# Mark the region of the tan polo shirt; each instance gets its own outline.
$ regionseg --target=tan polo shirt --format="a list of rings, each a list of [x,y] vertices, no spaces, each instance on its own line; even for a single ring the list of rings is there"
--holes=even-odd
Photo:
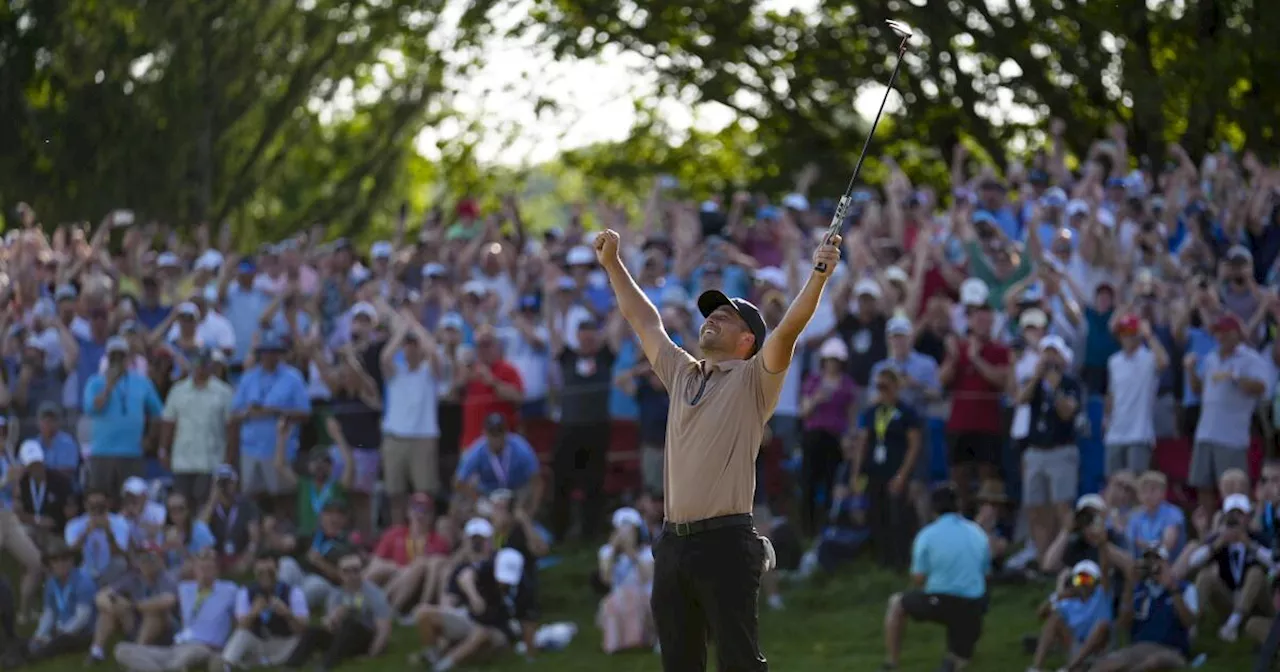
[[[763,437],[765,424],[776,406],[785,374],[766,372],[762,357],[713,364],[696,360],[684,350],[666,340],[652,365],[654,370],[669,392],[670,400],[664,463],[665,516],[668,522],[690,522],[724,515],[751,513],[755,486],[755,461]],[[705,388],[698,396],[705,378]]]

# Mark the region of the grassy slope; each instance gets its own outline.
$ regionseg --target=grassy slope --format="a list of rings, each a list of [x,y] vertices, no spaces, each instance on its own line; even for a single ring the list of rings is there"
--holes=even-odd
[[[901,579],[860,564],[827,581],[787,590],[787,608],[780,612],[763,611],[761,629],[765,652],[773,669],[787,672],[872,671],[883,661],[882,622],[885,598],[903,585]],[[545,571],[542,587],[543,607],[547,620],[573,620],[581,627],[580,633],[568,651],[543,654],[532,665],[508,655],[482,667],[490,671],[557,672],[651,672],[661,669],[657,656],[650,651],[631,652],[608,657],[599,652],[599,634],[593,627],[595,601],[586,582],[594,554],[575,551],[564,563]],[[1044,592],[1040,586],[997,589],[973,669],[1014,672],[1027,669],[1030,659],[1022,653],[1020,638],[1038,627],[1033,613]],[[902,670],[933,672],[943,651],[943,633],[935,626],[915,625],[909,630]],[[1251,644],[1240,643],[1227,647],[1214,640],[1203,642],[1211,657],[1203,670],[1251,670]],[[348,664],[344,669],[361,669],[367,672],[403,671],[405,658],[414,645],[412,632],[397,628],[390,653],[380,660]],[[33,669],[48,672],[79,667],[79,658],[56,660]],[[712,651],[709,668],[714,669],[714,655]]]

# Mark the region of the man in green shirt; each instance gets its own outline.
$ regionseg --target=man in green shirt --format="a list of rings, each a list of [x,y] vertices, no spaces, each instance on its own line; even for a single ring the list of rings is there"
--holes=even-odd
[[[312,452],[308,467],[308,473],[300,476],[287,467],[280,469],[282,481],[289,485],[296,485],[297,501],[296,523],[298,535],[304,537],[315,531],[320,513],[328,502],[337,501],[345,505],[348,501],[347,493],[354,479],[354,463],[349,448],[343,446],[338,448],[341,454],[342,471],[340,477],[334,478],[332,457],[329,451],[318,448]]]

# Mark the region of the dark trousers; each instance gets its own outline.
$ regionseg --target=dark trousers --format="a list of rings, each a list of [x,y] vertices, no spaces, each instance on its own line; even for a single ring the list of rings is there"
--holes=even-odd
[[[905,570],[909,567],[911,550],[916,524],[914,510],[909,501],[905,485],[901,495],[894,496],[889,491],[889,480],[879,476],[869,476],[867,483],[866,497],[868,501],[868,525],[871,543],[875,546],[877,562],[888,569]]]
[[[325,669],[334,668],[342,661],[366,654],[373,642],[374,632],[360,622],[347,618],[333,631],[321,626],[309,626],[303,633],[296,647],[286,662],[285,667],[294,668],[301,667],[317,652],[321,654],[320,666]]]
[[[827,518],[827,512],[832,499],[831,492],[834,486],[834,476],[843,458],[841,447],[841,437],[823,430],[807,430],[803,436],[802,495],[803,493],[802,512],[806,531],[813,534],[820,530]]]
[[[195,510],[200,509],[208,500],[212,491],[213,481],[212,473],[177,473],[173,475],[173,489],[185,496],[190,506]]]
[[[35,646],[33,642],[29,646],[26,655],[26,662],[30,663],[62,656],[69,653],[81,653],[89,651],[92,641],[92,630],[76,634],[58,634],[49,639],[43,646]]]
[[[584,496],[582,510],[582,538],[591,539],[600,529],[599,524],[604,511],[604,485],[607,462],[607,453],[611,436],[611,425],[607,422],[580,425],[561,425],[553,459],[553,475],[554,495],[550,522],[552,533],[556,539],[563,540],[570,527],[572,494],[575,489],[581,489]]]
[[[703,672],[707,666],[707,635],[715,642],[718,672],[767,672],[768,665],[758,645],[758,597],[764,558],[763,544],[752,526],[740,525],[679,537],[672,533],[663,533],[654,547],[655,565],[651,607],[661,647],[662,666],[665,672]]]

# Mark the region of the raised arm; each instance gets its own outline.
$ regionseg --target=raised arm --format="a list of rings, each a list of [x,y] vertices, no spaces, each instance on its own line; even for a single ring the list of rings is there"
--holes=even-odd
[[[790,365],[796,341],[813,315],[820,301],[825,284],[839,262],[841,236],[835,235],[823,242],[813,255],[814,266],[808,279],[780,322],[767,337],[760,351],[766,371],[776,373],[784,371]]]
[[[667,334],[658,311],[640,289],[620,259],[618,246],[619,234],[611,229],[603,232],[597,236],[594,245],[598,260],[608,277],[616,298],[619,312],[635,332],[647,359],[655,365],[661,349],[666,345],[674,345]]]

